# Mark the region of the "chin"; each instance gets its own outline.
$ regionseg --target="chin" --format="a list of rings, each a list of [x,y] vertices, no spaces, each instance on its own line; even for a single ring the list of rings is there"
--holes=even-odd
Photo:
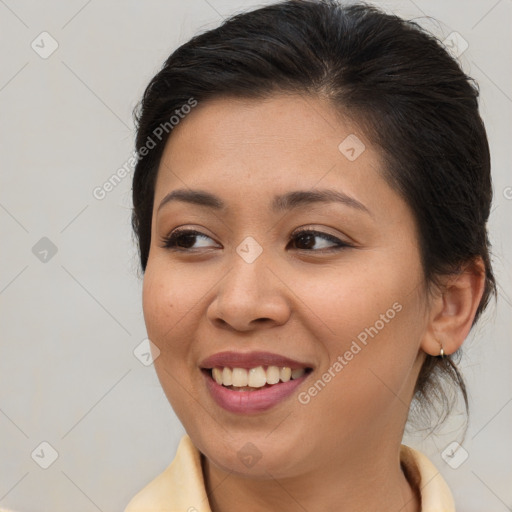
[[[304,446],[304,442],[295,442],[288,431],[279,435],[268,430],[258,433],[236,433],[231,435],[218,427],[215,434],[211,431],[205,432],[186,429],[189,435],[196,446],[207,458],[209,462],[226,472],[257,479],[281,478],[293,476],[300,473],[305,469],[303,461],[308,459],[308,454],[299,452],[300,446]],[[302,435],[297,439],[303,439]]]

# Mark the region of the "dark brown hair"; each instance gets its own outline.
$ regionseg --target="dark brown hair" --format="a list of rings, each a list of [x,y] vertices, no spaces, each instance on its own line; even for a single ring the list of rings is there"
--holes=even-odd
[[[366,4],[341,5],[333,0],[289,0],[232,16],[219,27],[196,36],[172,53],[149,84],[135,114],[137,126],[136,148],[140,156],[133,177],[133,228],[138,242],[141,267],[145,270],[149,253],[155,180],[164,146],[172,131],[169,120],[193,99],[200,102],[224,96],[262,99],[278,92],[304,93],[328,98],[335,108],[361,126],[370,140],[379,147],[386,164],[382,174],[409,205],[418,227],[425,284],[434,285],[440,276],[458,272],[466,264],[481,256],[485,266],[485,290],[473,322],[477,320],[496,289],[490,258],[486,224],[489,216],[492,197],[489,148],[485,129],[478,110],[478,86],[463,71],[438,40],[414,22],[407,21]],[[439,377],[451,379],[460,389],[467,408],[467,395],[464,382],[451,356],[443,358],[427,356],[417,381],[415,396],[423,405],[441,401],[447,413],[449,405]],[[157,144],[149,151],[142,151],[150,139]],[[169,127],[163,137],[161,126]]]

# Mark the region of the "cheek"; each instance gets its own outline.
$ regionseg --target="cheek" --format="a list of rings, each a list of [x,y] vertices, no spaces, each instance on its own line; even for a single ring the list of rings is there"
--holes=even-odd
[[[190,341],[193,337],[192,333],[188,326],[195,321],[195,314],[194,306],[197,302],[197,298],[187,287],[187,279],[179,272],[169,270],[168,266],[156,265],[154,260],[149,262],[144,276],[142,297],[144,318],[148,337],[160,350],[159,356],[154,360],[154,367],[163,390],[175,412],[182,421],[187,415],[187,411],[194,405],[190,401],[190,393],[183,393],[182,388],[193,390],[193,385],[189,372],[192,345]]]
[[[149,339],[158,346],[161,352],[161,359],[166,361],[172,359],[176,362],[176,358],[169,358],[170,353],[174,355],[185,352],[187,348],[186,344],[177,340],[188,340],[184,333],[187,323],[184,319],[187,319],[193,310],[196,299],[193,292],[187,286],[187,280],[178,272],[169,270],[154,262],[148,262],[144,278],[142,300],[144,318]]]
[[[172,338],[175,324],[179,323],[191,313],[204,291],[201,281],[197,275],[169,263],[165,255],[159,255],[149,259],[143,282],[143,309],[146,325],[149,331],[153,332],[160,337],[165,333]]]
[[[411,378],[411,370],[417,357],[423,326],[422,315],[424,302],[421,283],[421,267],[416,259],[411,258],[408,264],[395,258],[351,268],[347,265],[338,272],[321,279],[311,275],[304,290],[307,305],[321,318],[322,334],[316,333],[324,346],[328,357],[324,361],[322,372],[331,372],[321,379],[333,381],[316,405],[335,414],[331,404],[336,403],[343,409],[356,410],[360,404],[366,404],[359,412],[364,415],[368,403],[379,403],[383,405],[394,400]],[[317,388],[323,389],[321,382]]]
[[[420,278],[419,268],[411,264],[408,269],[403,265],[389,265],[368,256],[366,263],[361,256],[358,262],[354,256],[354,265],[348,260],[333,272],[332,268],[295,276],[292,282],[302,283],[298,294],[311,312],[310,318],[317,317],[321,332],[316,333],[320,339],[329,340],[329,353],[334,358],[344,349],[348,340],[368,337],[368,329],[375,334],[375,324],[380,337],[385,337],[385,333],[394,330],[409,314],[417,314],[418,287],[413,284]]]
[[[166,326],[172,325],[172,320],[175,315],[175,307],[177,300],[173,293],[173,288],[168,286],[165,278],[157,278],[158,273],[154,271],[153,267],[148,265],[145,274],[143,284],[142,304],[145,323],[149,338],[161,348],[160,344],[161,340],[161,336]]]

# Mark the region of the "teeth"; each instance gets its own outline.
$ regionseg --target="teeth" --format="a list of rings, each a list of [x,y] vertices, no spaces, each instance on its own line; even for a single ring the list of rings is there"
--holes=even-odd
[[[262,387],[267,383],[266,378],[266,372],[261,365],[260,367],[250,369],[248,373],[248,386],[257,388]]]
[[[268,384],[269,385],[277,384],[279,381],[284,382],[302,377],[306,373],[304,368],[291,370],[291,367],[284,367],[270,366],[265,369],[262,365],[251,369],[223,367],[225,368],[216,367],[212,369],[212,376],[217,384],[243,391],[263,387]]]
[[[270,366],[267,368],[266,375],[266,379],[268,384],[275,384],[279,382],[280,378],[280,371],[278,367],[276,366]]]
[[[212,373],[212,375],[214,379],[217,383],[218,384],[222,385],[223,381],[222,374],[222,370],[219,368],[213,368]]]
[[[305,369],[301,368],[300,369],[296,369],[291,371],[291,379],[297,379],[301,377],[305,373]]]
[[[287,367],[282,367],[280,370],[280,380],[283,382],[287,382],[290,380],[292,371],[291,372],[291,368]]]
[[[240,387],[247,386],[248,384],[248,374],[246,369],[240,368],[234,368],[232,372],[232,385],[236,387]]]
[[[223,384],[227,386],[233,384],[232,379],[232,371],[230,368],[226,367],[222,369],[222,380],[221,384]]]

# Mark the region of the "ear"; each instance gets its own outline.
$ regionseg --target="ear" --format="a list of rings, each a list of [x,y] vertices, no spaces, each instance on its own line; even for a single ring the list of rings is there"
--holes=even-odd
[[[434,356],[439,356],[441,347],[446,355],[452,354],[461,346],[468,335],[477,309],[483,294],[485,286],[485,267],[481,256],[477,258],[464,266],[459,273],[444,277],[439,291],[431,302],[429,326],[421,343],[422,351]]]

